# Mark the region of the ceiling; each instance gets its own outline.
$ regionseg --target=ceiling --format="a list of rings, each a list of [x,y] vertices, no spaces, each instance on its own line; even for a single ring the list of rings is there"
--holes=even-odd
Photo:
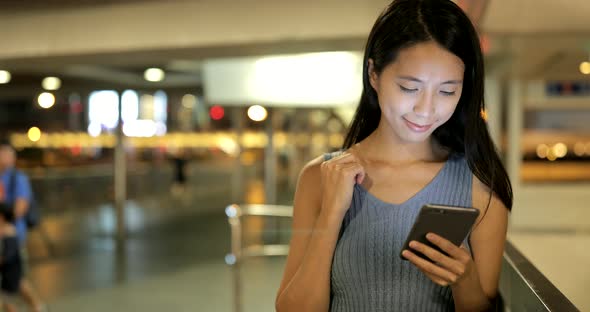
[[[553,1],[549,0],[456,0],[473,16],[479,27],[490,43],[490,49],[487,55],[488,71],[500,77],[519,77],[525,79],[568,79],[586,80],[590,77],[579,72],[578,67],[581,61],[590,59],[590,0]],[[21,87],[0,87],[0,95],[27,89],[32,85],[38,86],[41,77],[48,75],[57,75],[76,82],[80,85],[141,87],[149,88],[157,85],[143,81],[142,74],[144,68],[158,66],[168,70],[167,79],[156,87],[191,87],[200,85],[200,66],[204,58],[213,57],[271,54],[335,50],[361,50],[365,37],[352,36],[347,38],[319,40],[307,40],[287,39],[277,42],[253,43],[231,43],[205,47],[138,49],[120,53],[105,53],[14,59],[9,64],[14,77],[23,76]],[[157,0],[74,0],[22,1],[0,0],[0,6],[3,12],[30,10],[62,10],[74,7],[85,6],[89,8],[101,6],[112,6],[115,10],[118,5],[142,2],[157,2]]]
[[[0,5],[3,11],[10,11],[12,12],[24,10],[57,10],[83,6],[88,7],[93,7],[111,5],[115,5],[123,3],[130,3],[154,1],[159,1],[157,0],[45,0],[41,1],[35,0],[0,0]]]

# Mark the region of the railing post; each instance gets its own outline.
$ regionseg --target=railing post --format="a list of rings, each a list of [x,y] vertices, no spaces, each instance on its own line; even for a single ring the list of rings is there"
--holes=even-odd
[[[242,312],[242,293],[240,267],[241,267],[242,229],[240,218],[241,214],[241,210],[239,206],[234,204],[227,207],[225,212],[228,217],[228,221],[230,225],[231,235],[231,254],[226,256],[226,263],[231,265],[233,288],[233,311],[238,312]]]
[[[250,216],[275,217],[292,217],[292,207],[288,206],[272,205],[245,205],[241,206],[233,204],[226,207],[225,211],[230,225],[231,237],[231,253],[226,255],[225,260],[227,264],[232,266],[232,273],[233,291],[232,296],[233,311],[238,312],[242,312],[242,302],[243,294],[241,274],[241,268],[242,262],[245,258],[255,256],[272,256],[281,255],[283,256],[288,254],[288,245],[282,245],[278,244],[274,245],[250,246],[243,246],[242,241],[242,230],[241,217]]]

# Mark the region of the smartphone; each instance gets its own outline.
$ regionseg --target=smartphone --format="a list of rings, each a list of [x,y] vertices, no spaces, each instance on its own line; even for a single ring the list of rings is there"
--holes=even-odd
[[[473,225],[479,214],[479,210],[471,207],[466,207],[450,206],[431,204],[426,204],[421,209],[410,231],[400,252],[400,256],[403,260],[407,260],[401,254],[406,249],[427,260],[431,261],[428,257],[410,248],[408,244],[412,241],[417,241],[427,245],[437,250],[446,255],[446,253],[426,239],[426,234],[430,233],[434,233],[450,241],[457,246],[461,244],[470,232]]]

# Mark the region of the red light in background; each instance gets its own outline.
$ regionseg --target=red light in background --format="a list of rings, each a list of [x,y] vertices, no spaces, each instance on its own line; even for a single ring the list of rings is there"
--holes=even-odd
[[[219,120],[223,118],[225,113],[223,107],[217,105],[210,107],[210,117],[214,120]]]
[[[81,150],[82,150],[80,146],[74,146],[70,148],[70,151],[73,156],[79,156],[81,154]]]

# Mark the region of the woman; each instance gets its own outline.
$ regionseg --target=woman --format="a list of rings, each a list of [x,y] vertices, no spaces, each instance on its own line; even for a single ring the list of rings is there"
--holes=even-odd
[[[450,0],[397,0],[387,7],[373,26],[365,49],[362,97],[341,153],[324,155],[308,163],[301,172],[294,201],[293,233],[288,259],[276,302],[277,311],[424,311],[439,310],[480,311],[492,308],[496,297],[509,211],[512,205],[512,191],[507,174],[497,154],[481,115],[483,108],[483,59],[476,31],[464,12]],[[480,215],[468,238],[458,247],[438,235],[429,235],[429,240],[448,255],[415,241],[403,254],[408,261],[399,259],[402,245],[421,206],[427,203],[474,207],[480,210]],[[419,251],[433,261],[426,261],[414,253]]]

